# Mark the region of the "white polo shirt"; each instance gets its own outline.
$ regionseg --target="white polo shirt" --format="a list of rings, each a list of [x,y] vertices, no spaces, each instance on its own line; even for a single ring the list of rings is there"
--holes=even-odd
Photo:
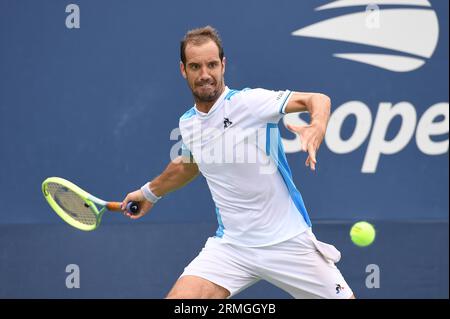
[[[179,126],[183,142],[183,154],[194,159],[207,182],[216,206],[216,212],[219,226],[216,235],[226,242],[241,246],[254,247],[271,245],[291,238],[301,233],[311,226],[310,220],[301,195],[294,184],[291,172],[286,159],[277,124],[284,114],[284,110],[291,95],[290,91],[273,91],[262,89],[231,90],[227,87],[208,113],[201,112],[194,106],[180,118]]]

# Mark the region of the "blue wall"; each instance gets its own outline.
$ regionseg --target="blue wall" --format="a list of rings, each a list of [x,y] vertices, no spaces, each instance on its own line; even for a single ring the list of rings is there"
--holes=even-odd
[[[304,167],[305,153],[288,153],[288,160],[313,222],[344,221],[340,234],[344,237],[351,222],[364,219],[383,222],[430,221],[447,227],[439,228],[448,239],[448,116],[449,86],[448,1],[430,1],[431,6],[385,6],[380,9],[419,9],[436,15],[438,25],[437,44],[428,58],[411,52],[348,42],[292,35],[295,31],[321,21],[363,11],[365,7],[349,7],[321,10],[314,9],[331,1],[254,0],[234,1],[122,1],[116,0],[74,1],[80,8],[80,29],[67,29],[66,22],[68,1],[0,0],[0,192],[3,205],[0,215],[1,232],[16,227],[0,244],[2,264],[16,265],[23,257],[32,259],[44,253],[44,248],[63,254],[64,248],[43,245],[35,251],[26,245],[17,251],[3,241],[28,234],[23,227],[33,227],[37,239],[43,223],[59,229],[56,233],[63,237],[68,228],[50,209],[41,195],[40,184],[47,176],[60,176],[71,180],[102,198],[119,201],[129,192],[161,172],[170,160],[169,153],[176,141],[170,140],[170,132],[177,127],[178,119],[193,103],[188,87],[179,73],[179,41],[188,29],[209,24],[214,25],[221,33],[227,58],[226,84],[232,88],[257,87],[325,92],[333,99],[333,114],[351,101],[370,113],[372,122],[358,123],[353,115],[347,116],[338,134],[344,142],[355,134],[355,127],[368,127],[368,134],[354,150],[344,154],[338,146],[332,145],[333,135],[327,138],[320,150],[318,171],[314,173]],[[215,211],[206,183],[202,177],[184,189],[167,196],[150,215],[134,223],[153,229],[154,225],[187,225],[178,230],[181,242],[189,229],[196,229],[204,236],[183,251],[185,259],[195,255],[208,235],[214,233]],[[403,120],[398,116],[390,120],[384,139],[395,141],[400,131],[410,128],[413,132],[404,145],[389,155],[381,155],[372,172],[364,172],[363,164],[369,149],[374,146],[381,130],[374,125],[388,121],[380,112],[382,102],[395,105],[406,101],[417,115],[417,120]],[[336,53],[389,54],[423,60],[425,65],[408,72],[394,72],[378,67],[334,57]],[[416,138],[431,126],[419,127],[417,123],[430,108],[440,102],[445,114],[434,118],[434,126],[446,121],[446,128],[431,138],[435,142],[447,143],[437,155],[428,155],[419,147]],[[447,284],[427,296],[448,296],[448,242],[438,240],[433,253],[446,248],[447,257],[435,263],[429,261],[420,271],[447,271]],[[104,225],[120,233],[134,234],[129,221],[117,214],[103,218]],[[20,286],[36,292],[21,296],[56,296],[50,293],[40,295],[35,285],[14,271],[13,266],[9,278],[21,278]],[[398,40],[415,39],[420,50],[422,37],[412,25],[406,34],[395,30],[389,33],[402,35]],[[17,282],[10,281],[0,290],[2,297],[19,296]],[[166,261],[170,277],[160,287],[169,287],[180,269]],[[417,21],[415,26],[425,32],[432,30],[432,20]],[[151,239],[163,246],[166,233],[160,232]],[[290,141],[293,137],[280,121],[283,138]],[[387,14],[380,13],[381,28],[388,23]],[[211,233],[200,231],[205,223],[211,225]],[[377,296],[392,297],[386,290]],[[395,28],[404,29],[401,18]],[[401,297],[401,283],[396,286]],[[93,236],[82,233],[76,236]]]

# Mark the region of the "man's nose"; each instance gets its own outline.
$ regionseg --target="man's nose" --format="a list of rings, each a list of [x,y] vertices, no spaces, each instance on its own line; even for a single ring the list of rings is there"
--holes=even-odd
[[[209,80],[211,77],[208,71],[208,68],[205,66],[201,68],[200,75],[200,80]]]

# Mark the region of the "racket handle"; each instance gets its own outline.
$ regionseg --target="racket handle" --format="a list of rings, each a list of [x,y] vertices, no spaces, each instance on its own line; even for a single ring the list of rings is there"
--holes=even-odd
[[[132,201],[127,204],[126,209],[129,213],[133,215],[137,215],[139,211],[139,206],[138,202],[137,202]]]

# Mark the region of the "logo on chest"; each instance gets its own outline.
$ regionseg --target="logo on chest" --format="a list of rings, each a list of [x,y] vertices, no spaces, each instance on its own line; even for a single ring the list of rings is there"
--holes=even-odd
[[[229,120],[230,119],[225,117],[223,122],[224,124],[224,129],[225,129],[231,125],[234,124]]]

